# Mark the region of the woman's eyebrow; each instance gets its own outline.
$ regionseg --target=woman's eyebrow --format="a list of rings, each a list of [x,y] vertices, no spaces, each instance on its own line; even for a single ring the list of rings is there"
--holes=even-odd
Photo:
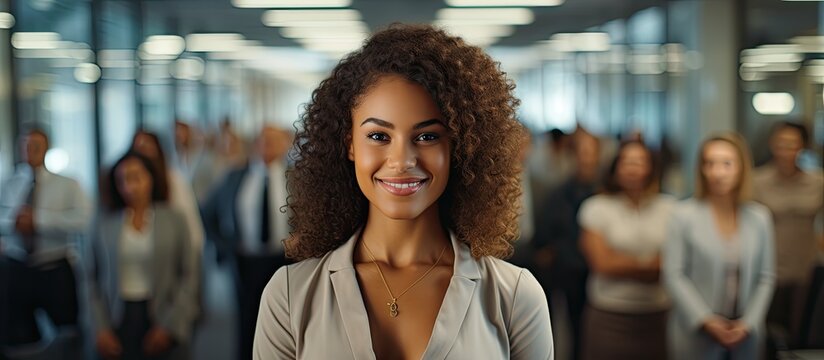
[[[391,129],[395,128],[394,124],[385,120],[380,119],[372,117],[365,119],[361,124],[361,126],[365,125],[365,124],[370,122],[380,126],[385,127]],[[443,122],[438,119],[431,119],[429,120],[423,121],[415,125],[413,129],[419,129],[427,127],[432,125],[439,124],[445,126]]]

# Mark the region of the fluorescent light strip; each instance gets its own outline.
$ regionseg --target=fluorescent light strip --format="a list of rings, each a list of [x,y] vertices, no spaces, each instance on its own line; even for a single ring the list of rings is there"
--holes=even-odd
[[[570,51],[593,52],[607,51],[611,48],[609,34],[597,32],[586,32],[584,33],[560,33],[556,34],[551,37],[552,45],[558,51],[568,52]]]
[[[800,62],[804,60],[804,56],[802,54],[792,53],[776,53],[772,54],[753,55],[745,56],[741,56],[741,63],[795,63]]]
[[[290,38],[310,38],[349,39],[353,38],[362,39],[368,36],[368,30],[357,28],[334,28],[319,27],[315,28],[282,28],[278,30],[283,37]]]
[[[317,22],[322,21],[356,21],[362,19],[360,12],[352,9],[330,9],[328,10],[269,10],[264,12],[262,16],[262,22],[268,26],[285,26],[283,25],[269,25],[267,24],[288,23]]]
[[[353,28],[354,27],[367,27],[362,21],[356,20],[333,20],[311,21],[299,21],[277,22],[268,22],[264,20],[263,25],[270,27],[288,27],[305,28],[328,27]]]
[[[512,25],[525,25],[534,22],[534,14],[530,9],[524,8],[504,8],[500,9],[484,8],[446,8],[438,11],[436,15],[437,20],[457,25],[462,24],[489,24]]]
[[[793,97],[791,94],[784,92],[762,92],[754,95],[752,101],[753,106],[758,113],[765,115],[782,115],[789,114],[795,106],[795,102]]]
[[[211,52],[234,51],[241,46],[242,42],[245,38],[241,35],[236,33],[202,33],[198,34],[190,34],[185,37],[186,50],[192,52]]]
[[[13,15],[7,12],[0,12],[0,29],[9,29],[15,25],[15,19]]]
[[[156,35],[152,36],[149,36],[142,46],[146,54],[158,56],[165,56],[176,57],[184,51],[186,46],[185,41],[182,37],[174,35]]]
[[[57,49],[60,45],[60,34],[53,32],[17,32],[12,34],[11,39],[11,43],[14,48],[23,50],[30,49]]]
[[[498,37],[504,37],[512,35],[515,30],[514,26],[508,25],[465,25],[445,23],[436,21],[434,25],[442,28],[452,34],[459,36],[475,36]]]
[[[455,7],[512,7],[521,6],[530,7],[553,6],[557,6],[563,4],[565,0],[446,0],[447,5]]]
[[[351,5],[352,0],[232,0],[232,4],[236,7],[243,8],[330,8],[347,7]]]

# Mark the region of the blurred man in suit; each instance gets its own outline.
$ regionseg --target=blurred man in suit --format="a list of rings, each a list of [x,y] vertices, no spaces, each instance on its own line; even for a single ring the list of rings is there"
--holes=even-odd
[[[253,340],[259,302],[264,288],[275,271],[286,263],[282,241],[289,235],[288,216],[279,210],[286,204],[286,156],[291,144],[291,135],[284,130],[266,125],[261,131],[255,143],[256,154],[247,165],[231,172],[216,187],[202,207],[202,215],[208,238],[215,242],[219,262],[232,266],[236,282],[240,320],[240,334],[239,359],[248,359],[252,357]]]
[[[32,130],[26,133],[21,142],[24,161],[13,176],[5,182],[0,200],[0,233],[9,281],[2,284],[5,288],[0,291],[6,293],[8,331],[5,335],[5,346],[16,347],[37,342],[42,338],[35,320],[35,311],[40,309],[44,311],[58,330],[75,334],[65,343],[66,348],[61,352],[70,358],[80,358],[81,348],[78,332],[78,309],[77,280],[74,268],[74,260],[77,254],[75,239],[87,229],[91,211],[90,206],[80,186],[75,180],[50,172],[45,166],[45,156],[49,146],[49,139],[44,131]]]

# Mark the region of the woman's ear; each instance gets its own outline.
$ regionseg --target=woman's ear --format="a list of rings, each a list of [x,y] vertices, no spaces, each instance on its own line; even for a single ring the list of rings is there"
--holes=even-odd
[[[348,150],[348,158],[350,161],[354,161],[354,150],[353,148],[352,133],[348,134],[346,138],[346,142]]]

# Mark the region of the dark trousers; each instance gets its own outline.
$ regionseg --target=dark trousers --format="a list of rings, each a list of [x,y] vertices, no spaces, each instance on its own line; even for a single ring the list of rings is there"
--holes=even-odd
[[[248,255],[236,254],[237,270],[236,281],[238,310],[240,319],[239,323],[240,329],[239,333],[240,339],[238,351],[238,359],[251,359],[256,323],[261,297],[265,287],[278,268],[288,263],[283,255]]]
[[[785,284],[776,286],[772,301],[768,312],[766,321],[770,334],[767,338],[767,348],[770,356],[777,355],[777,351],[796,348],[799,343],[799,327],[804,305],[804,300],[807,290],[807,286],[800,284]]]
[[[144,340],[146,335],[154,325],[150,319],[148,307],[148,301],[130,302],[126,301],[124,305],[122,321],[116,330],[116,335],[122,346],[122,355],[120,360],[181,360],[189,358],[188,353],[188,347],[176,343],[168,350],[162,354],[155,356],[149,356],[144,353]]]
[[[572,353],[573,359],[579,359],[581,354],[582,320],[583,315],[587,302],[587,289],[586,285],[589,273],[587,269],[574,269],[568,268],[561,270],[556,270],[555,285],[566,301],[567,309],[567,313],[572,330],[572,341],[573,349]]]
[[[65,259],[36,267],[11,259],[7,259],[5,264],[8,281],[4,283],[6,310],[8,328],[5,335],[5,344],[12,346],[21,345],[35,342],[41,340],[35,317],[35,310],[42,309],[46,313],[54,325],[58,327],[71,326],[76,328],[78,323],[78,300],[75,274],[71,264]]]
[[[583,318],[583,330],[581,358],[586,360],[619,359],[648,360],[667,360],[666,340],[667,311],[638,314],[620,313],[600,310],[587,305]]]

